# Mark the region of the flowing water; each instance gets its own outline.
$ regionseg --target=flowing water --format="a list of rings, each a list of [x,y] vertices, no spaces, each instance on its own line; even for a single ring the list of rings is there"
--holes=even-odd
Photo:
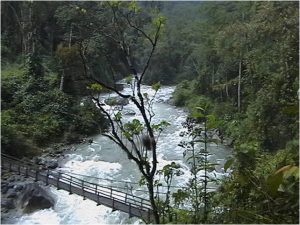
[[[140,174],[136,165],[127,158],[126,154],[121,151],[119,147],[106,137],[99,135],[93,137],[93,144],[82,144],[77,146],[75,151],[69,152],[66,156],[66,161],[60,170],[73,173],[73,175],[79,174],[86,175],[83,179],[96,183],[117,186],[133,193],[137,195],[146,196],[141,187],[134,183],[138,182],[140,178]],[[142,223],[142,221],[136,218],[128,218],[128,214],[118,211],[113,211],[109,208],[101,205],[97,207],[95,202],[88,200],[83,200],[81,196],[71,195],[65,191],[50,187],[50,190],[56,198],[56,203],[53,209],[47,209],[38,211],[31,214],[24,215],[17,219],[16,223],[23,224],[100,224]],[[186,162],[183,158],[183,153],[184,149],[178,146],[181,140],[179,135],[182,130],[182,123],[185,121],[187,114],[183,109],[168,104],[167,100],[171,97],[174,87],[162,87],[157,94],[155,100],[153,107],[155,113],[154,122],[165,120],[172,124],[163,131],[157,144],[158,162],[158,169],[162,169],[166,165],[172,162],[180,163],[183,175],[175,179],[172,185],[177,186],[185,186],[191,176]],[[231,150],[221,145],[209,144],[209,150],[212,154],[209,158],[210,161],[219,163],[215,171],[211,172],[208,176],[217,177],[224,175],[222,170],[224,162],[229,154]],[[151,96],[154,92],[150,86],[142,86],[142,92],[147,93]],[[137,112],[133,104],[129,103],[124,109]],[[136,114],[137,115],[125,116],[126,121],[134,118],[141,119],[140,115]],[[125,86],[123,93],[130,93],[131,89]],[[115,95],[111,94],[105,94],[102,98],[106,98]],[[121,183],[110,180],[127,181],[128,184]]]

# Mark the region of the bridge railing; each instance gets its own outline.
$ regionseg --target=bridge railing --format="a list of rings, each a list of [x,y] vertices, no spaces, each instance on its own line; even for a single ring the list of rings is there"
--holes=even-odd
[[[23,161],[7,155],[1,154],[2,158],[2,166],[3,166],[12,171],[18,172],[19,174],[23,174],[27,176],[35,177],[37,182],[39,177],[43,177],[47,184],[49,179],[58,181],[55,186],[58,188],[61,181],[69,185],[70,189],[69,191],[72,192],[72,187],[76,187],[82,190],[83,197],[86,193],[86,192],[93,193],[98,196],[104,197],[129,205],[133,207],[137,207],[145,211],[148,211],[152,208],[149,200],[141,197],[135,196],[126,192],[120,191],[107,186],[89,182],[70,175],[65,173],[47,170],[43,170],[38,166],[32,163],[27,161]]]

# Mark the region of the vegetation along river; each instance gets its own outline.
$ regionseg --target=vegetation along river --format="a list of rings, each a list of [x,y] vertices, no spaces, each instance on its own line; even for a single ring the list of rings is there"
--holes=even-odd
[[[76,147],[76,151],[66,153],[66,161],[59,170],[70,173],[88,181],[104,185],[112,185],[139,196],[147,196],[143,188],[137,184],[141,177],[137,167],[133,161],[128,160],[126,154],[121,151],[118,146],[106,137],[102,135],[97,135],[92,137],[94,142],[90,144],[81,144]],[[46,209],[38,211],[34,213],[25,215],[18,219],[17,223],[22,224],[41,224],[45,223],[58,224],[93,224],[100,223],[104,224],[121,223],[141,223],[142,221],[136,218],[129,219],[127,214],[119,211],[115,211],[102,205],[96,206],[95,202],[88,200],[83,200],[83,198],[74,194],[70,196],[68,192],[51,187],[50,190],[56,197],[56,203],[53,209]],[[172,184],[174,189],[185,186],[191,176],[187,162],[183,158],[184,149],[178,145],[182,139],[179,134],[183,130],[182,125],[186,118],[187,114],[184,109],[173,106],[169,102],[175,87],[170,87],[164,86],[157,93],[153,107],[155,114],[154,121],[167,120],[171,124],[163,132],[160,137],[157,145],[158,159],[158,169],[162,169],[166,165],[172,162],[180,163],[183,175],[175,178]],[[212,177],[220,177],[224,175],[223,166],[224,162],[230,153],[230,149],[222,145],[210,143],[208,147],[212,155],[208,158],[212,162],[220,163],[215,170],[208,174]],[[124,116],[126,120],[141,119],[138,114],[133,115],[133,111],[137,112],[132,103],[124,106],[124,110],[131,112],[130,115]],[[150,95],[154,93],[150,86],[143,86],[143,91]],[[114,96],[114,94],[106,94],[100,97],[104,99]],[[129,87],[125,87],[123,91],[125,93],[131,91]]]

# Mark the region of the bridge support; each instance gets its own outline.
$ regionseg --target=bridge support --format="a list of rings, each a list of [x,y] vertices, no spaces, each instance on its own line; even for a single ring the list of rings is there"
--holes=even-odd
[[[83,200],[86,200],[84,188],[84,181],[82,179],[82,192]]]
[[[61,173],[59,171],[57,178],[57,183],[56,187],[57,185],[57,190],[60,190],[59,185],[59,181]]]
[[[37,169],[35,172],[35,182],[39,181],[38,180],[38,175],[39,171]]]
[[[28,167],[26,167],[25,170],[25,178],[28,178]]]
[[[116,210],[115,207],[115,200],[116,199],[112,198],[112,212]]]
[[[132,217],[131,208],[131,203],[129,203],[129,213],[128,211],[129,215],[129,219],[130,218]]]
[[[101,205],[100,202],[100,197],[98,192],[97,194],[97,206]]]
[[[19,164],[18,167],[18,175],[21,175],[20,166]]]
[[[71,189],[72,185],[72,176],[69,184],[69,195],[73,194]]]
[[[49,184],[48,180],[49,178],[49,170],[47,170],[46,179],[46,186],[50,185]]]
[[[152,222],[150,220],[151,212],[150,214],[150,209],[148,209],[148,223]]]

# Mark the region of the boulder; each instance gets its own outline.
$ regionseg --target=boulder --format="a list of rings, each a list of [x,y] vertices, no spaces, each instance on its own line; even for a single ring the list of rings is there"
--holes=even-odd
[[[14,209],[15,207],[14,201],[11,199],[2,199],[1,202],[1,208],[4,209],[4,208],[7,209]]]
[[[1,192],[2,194],[6,194],[9,189],[7,185],[2,187],[1,188]]]
[[[124,110],[122,111],[123,115],[135,115],[136,114],[134,110]]]
[[[112,97],[105,99],[104,103],[105,102],[108,105],[113,106],[120,105],[124,106],[128,104],[129,104],[129,100],[121,97]]]
[[[224,145],[229,147],[233,147],[234,143],[234,139],[228,138],[229,139],[224,139],[223,143]]]
[[[45,161],[47,162],[45,164],[46,168],[50,169],[54,169],[58,167],[58,162],[53,160],[49,161]]]
[[[15,186],[13,187],[16,192],[17,190],[17,192],[22,190],[24,187],[22,184],[15,184],[17,185],[13,185]]]
[[[36,183],[30,183],[25,185],[23,193],[20,199],[21,199],[20,205],[25,213],[30,213],[41,209],[50,208],[54,206],[55,202],[54,198],[44,189]]]
[[[10,182],[14,182],[15,181],[15,177],[13,176],[10,177],[10,179],[9,177],[7,181]]]
[[[16,198],[18,195],[16,190],[12,188],[13,189],[9,189],[7,192],[7,198]]]

